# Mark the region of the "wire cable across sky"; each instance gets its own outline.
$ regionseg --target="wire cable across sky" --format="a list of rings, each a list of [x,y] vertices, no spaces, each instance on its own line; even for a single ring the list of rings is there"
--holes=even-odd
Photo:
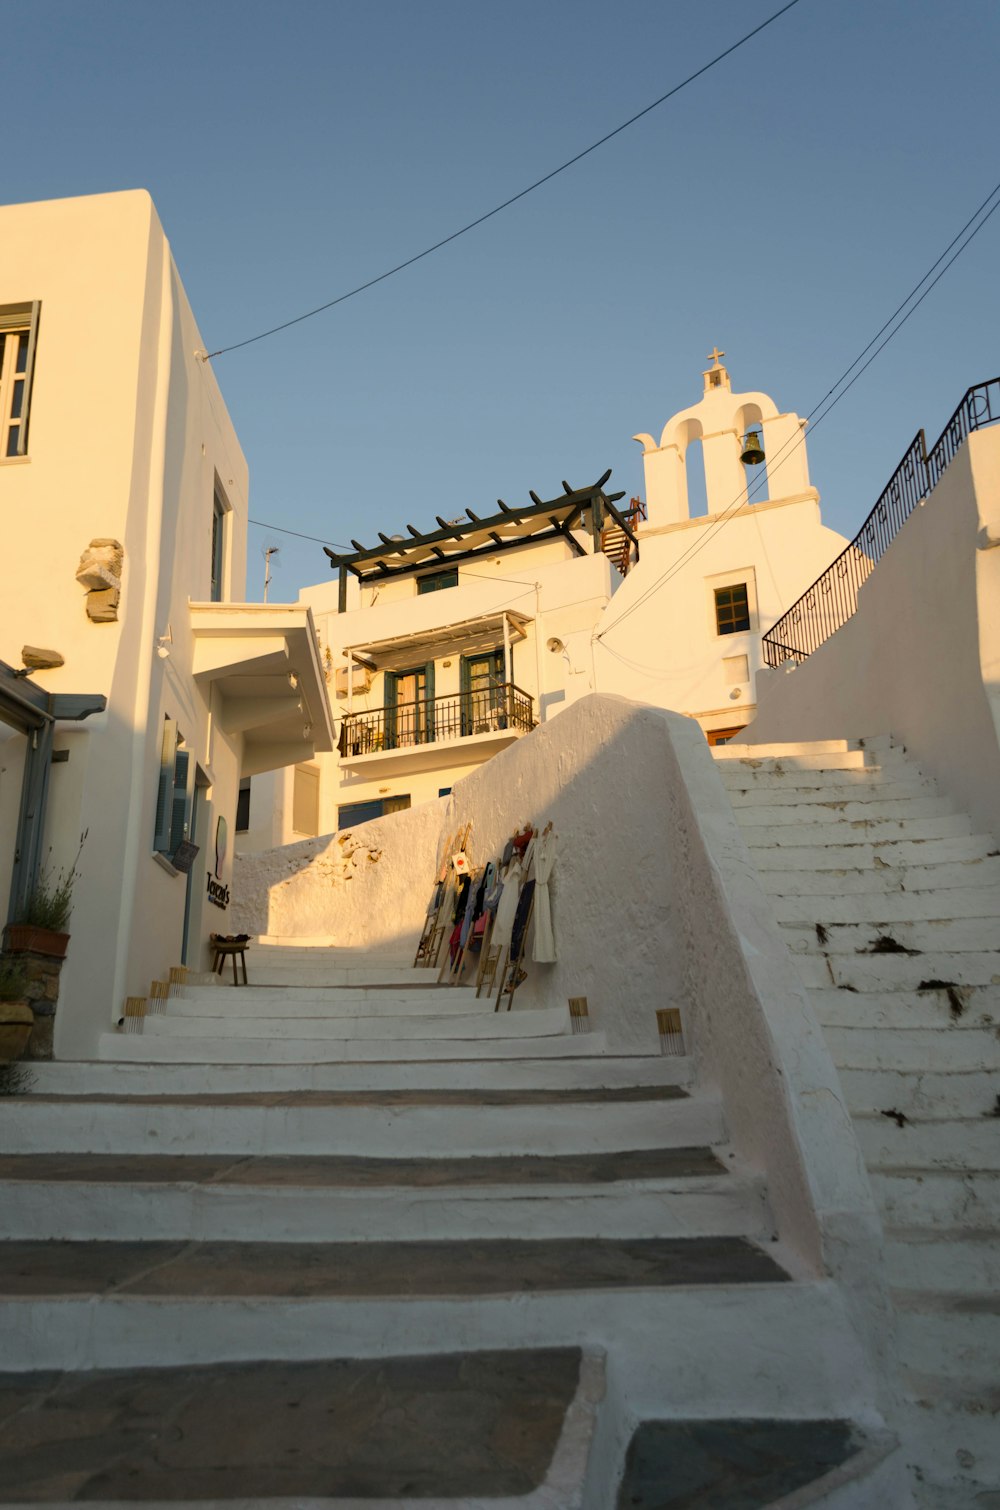
[[[1000,207],[1000,186],[998,182],[935,261],[853,361],[806,416],[813,432],[854,385],[920,306],[936,285]],[[743,491],[719,514],[694,543],[611,624],[594,639],[601,641],[615,630],[668,582],[729,523],[734,514],[752,500],[752,496],[764,486],[764,475]],[[787,442],[768,461],[767,479],[772,478],[791,452],[804,442],[804,431]]]
[[[798,4],[801,0],[787,0],[777,11],[651,103],[575,155],[488,211],[419,252],[352,289],[310,310],[254,335],[203,355],[203,361],[246,347],[314,317],[384,281],[437,251],[504,211],[594,152],[689,86],[738,50]]]

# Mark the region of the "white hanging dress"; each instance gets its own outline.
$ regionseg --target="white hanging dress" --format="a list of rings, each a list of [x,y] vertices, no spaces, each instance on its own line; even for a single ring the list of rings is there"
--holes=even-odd
[[[549,881],[555,861],[557,837],[553,830],[537,835],[534,844],[534,873],[536,885],[534,899],[534,934],[532,958],[535,963],[555,963],[557,959],[552,923]]]

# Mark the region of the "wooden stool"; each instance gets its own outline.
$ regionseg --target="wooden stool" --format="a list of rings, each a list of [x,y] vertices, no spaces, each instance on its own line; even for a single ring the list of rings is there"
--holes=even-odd
[[[246,937],[230,937],[213,934],[210,939],[214,951],[213,972],[221,976],[226,957],[232,957],[234,985],[240,985],[237,973],[237,958],[242,966],[242,985],[248,985],[245,957],[245,951],[250,940]]]

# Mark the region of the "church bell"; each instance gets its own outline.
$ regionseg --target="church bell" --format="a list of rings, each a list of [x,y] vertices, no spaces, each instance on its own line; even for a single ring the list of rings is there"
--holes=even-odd
[[[751,429],[746,432],[740,457],[741,462],[746,466],[755,466],[764,461],[765,457],[760,431]]]

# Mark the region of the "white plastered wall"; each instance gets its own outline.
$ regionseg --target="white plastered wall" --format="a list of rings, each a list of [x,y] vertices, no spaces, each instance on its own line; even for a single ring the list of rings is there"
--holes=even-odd
[[[919,765],[985,829],[1000,837],[1000,427],[971,434],[950,464],[935,489],[905,523],[860,592],[857,613],[797,669],[764,672],[759,679],[760,703],[757,717],[742,738],[755,743],[853,737],[887,733],[902,742]]]
[[[62,971],[55,1049],[63,1057],[86,1054],[129,994],[147,994],[150,980],[180,961],[185,881],[162,871],[151,857],[156,785],[164,713],[177,717],[213,780],[212,803],[229,814],[235,810],[238,750],[214,736],[210,709],[191,679],[187,599],[209,596],[213,487],[217,473],[229,503],[225,572],[227,586],[244,581],[247,469],[213,375],[197,354],[202,344],[148,193],[133,192],[0,208],[0,303],[42,300],[27,460],[0,463],[8,559],[19,568],[9,573],[0,616],[0,656],[17,666],[24,642],[55,649],[65,656],[65,666],[35,676],[52,693],[105,694],[107,712],[57,730],[56,747],[69,750],[70,762],[52,767],[45,845],[52,870],[72,863],[82,831],[88,831],[74,897],[69,958]],[[86,617],[84,589],[74,579],[80,555],[94,537],[117,538],[125,548],[118,622],[94,624]],[[197,895],[192,932],[195,942],[212,927]],[[155,654],[169,624],[174,638],[167,660]]]

